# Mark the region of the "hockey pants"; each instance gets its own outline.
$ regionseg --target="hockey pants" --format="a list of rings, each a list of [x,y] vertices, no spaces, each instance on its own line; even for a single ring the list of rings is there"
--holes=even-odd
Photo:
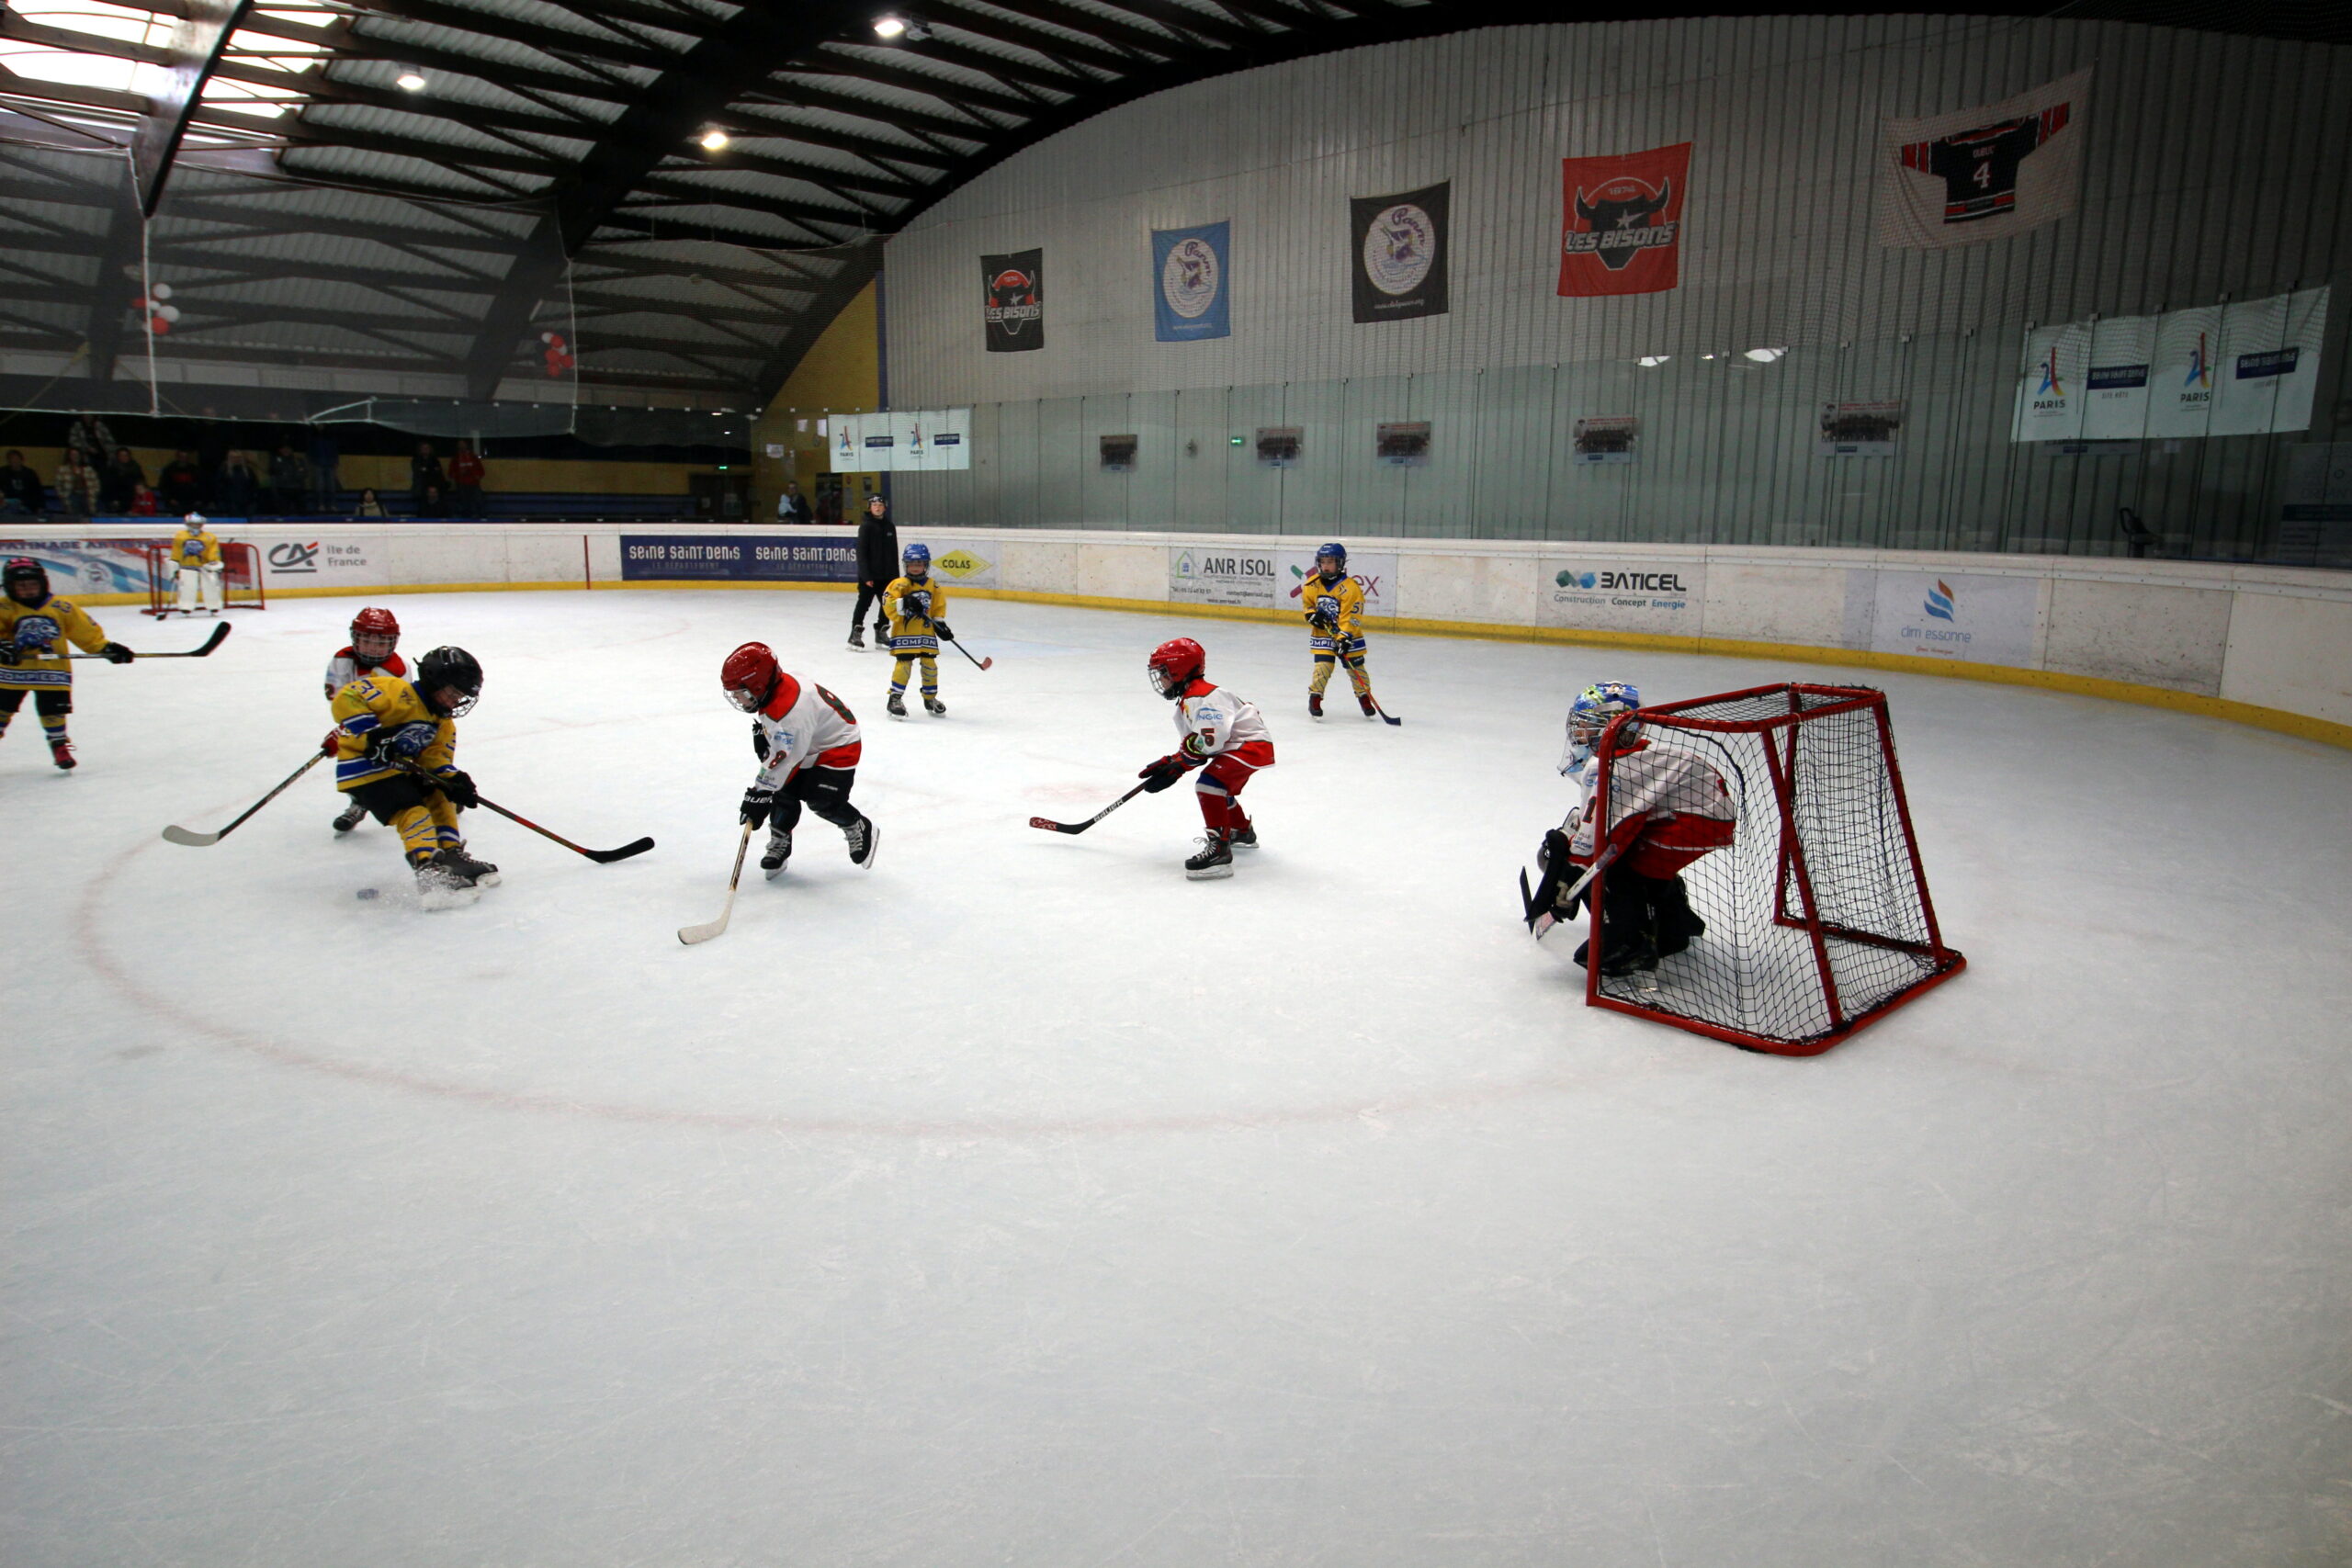
[[[1319,648],[1314,651],[1314,668],[1309,690],[1317,696],[1324,694],[1333,672],[1335,660],[1344,659],[1353,691],[1361,700],[1370,694],[1370,681],[1365,667],[1363,639],[1355,639],[1343,654]]]
[[[1258,770],[1273,765],[1274,754],[1271,742],[1253,741],[1217,756],[1200,770],[1195,782],[1196,795],[1204,824],[1213,832],[1223,830],[1237,832],[1251,825],[1236,796]]]
[[[53,744],[67,739],[67,716],[72,711],[71,688],[41,688],[31,691],[36,709],[47,739]],[[25,687],[0,688],[0,737],[4,735],[28,694]]]
[[[862,815],[848,800],[855,775],[855,768],[803,767],[775,791],[770,819],[770,831],[789,834],[800,819],[804,804],[811,813],[846,831],[860,821]]]
[[[458,810],[438,789],[431,788],[412,776],[399,775],[369,781],[344,793],[366,808],[379,822],[396,829],[401,838],[404,852],[411,865],[420,865],[432,859],[443,848],[461,848],[465,840],[458,824]]]

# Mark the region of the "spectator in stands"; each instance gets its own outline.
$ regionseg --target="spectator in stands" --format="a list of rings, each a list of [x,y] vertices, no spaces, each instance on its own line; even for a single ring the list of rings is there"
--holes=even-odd
[[[389,515],[374,488],[362,489],[354,517],[360,519],[380,519]]]
[[[796,481],[787,479],[777,502],[776,513],[777,521],[782,524],[797,525],[810,524],[814,519],[808,502],[800,493]]]
[[[223,459],[214,488],[214,512],[226,516],[249,516],[253,513],[259,487],[254,470],[243,451],[231,449]]]
[[[271,509],[281,515],[300,511],[306,503],[310,491],[311,468],[308,460],[288,442],[283,442],[270,459]]]
[[[446,494],[447,481],[442,465],[430,442],[420,442],[411,463],[411,490],[413,505],[419,515],[423,515],[425,495],[428,486]]]
[[[418,499],[416,516],[423,518],[441,519],[448,516],[448,507],[446,496],[440,485],[429,482],[424,488]]]
[[[21,450],[10,449],[6,452],[5,467],[0,468],[0,516],[40,515],[46,509],[46,493],[37,472],[25,464]]]
[[[453,514],[460,518],[478,519],[482,516],[482,489],[485,474],[485,465],[468,441],[460,440],[451,459],[449,472],[454,496]]]
[[[335,511],[339,505],[341,491],[339,475],[340,442],[322,427],[313,427],[309,446],[309,459],[311,477],[311,505],[315,512],[323,514]]]
[[[136,491],[145,487],[146,474],[130,448],[121,447],[115,450],[112,458],[99,473],[99,512],[111,514],[127,513]]]
[[[97,414],[86,412],[76,416],[67,428],[66,446],[79,456],[84,465],[95,473],[118,447],[108,425]]]
[[[175,452],[174,460],[161,470],[157,483],[159,503],[171,513],[178,516],[200,508],[203,502],[201,478],[193,452],[183,449]]]
[[[856,649],[865,648],[862,625],[869,601],[875,605],[876,645],[888,649],[889,626],[885,617],[885,589],[899,575],[900,560],[895,524],[889,517],[886,502],[878,493],[867,499],[867,514],[859,521],[857,534],[858,596],[853,617],[849,646]]]
[[[141,516],[157,515],[159,509],[159,501],[155,491],[143,484],[136,486],[128,514]]]
[[[54,485],[61,511],[72,516],[89,516],[98,499],[96,472],[86,463],[78,448],[69,446],[62,453],[60,465],[54,475]]]

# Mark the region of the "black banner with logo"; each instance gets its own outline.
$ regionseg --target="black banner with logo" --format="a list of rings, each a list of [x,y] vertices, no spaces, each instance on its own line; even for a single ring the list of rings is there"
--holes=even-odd
[[[1358,323],[1442,314],[1448,310],[1450,180],[1415,192],[1351,200],[1353,320]]]
[[[1045,336],[1041,247],[1023,252],[983,256],[985,343],[989,352],[1023,352],[1042,348]]]

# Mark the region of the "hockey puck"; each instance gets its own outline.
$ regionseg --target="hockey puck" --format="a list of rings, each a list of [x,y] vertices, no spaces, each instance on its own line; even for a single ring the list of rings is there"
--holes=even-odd
[[[379,890],[373,887],[364,887],[356,891],[356,896],[358,899],[367,900],[377,898],[379,895]]]

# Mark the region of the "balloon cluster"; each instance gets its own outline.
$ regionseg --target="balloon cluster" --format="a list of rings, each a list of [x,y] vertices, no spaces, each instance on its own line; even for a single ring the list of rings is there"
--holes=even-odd
[[[540,340],[544,345],[543,355],[546,375],[551,378],[560,378],[576,365],[576,358],[569,350],[565,334],[549,331],[540,333]]]
[[[135,308],[147,318],[147,328],[152,334],[160,335],[168,333],[172,325],[180,319],[181,311],[177,306],[168,303],[174,292],[169,284],[157,283],[149,289],[148,294],[136,301]]]

